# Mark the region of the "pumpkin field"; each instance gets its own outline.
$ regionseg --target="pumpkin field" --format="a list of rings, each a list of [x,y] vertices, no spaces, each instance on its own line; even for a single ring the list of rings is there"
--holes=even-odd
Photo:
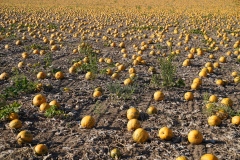
[[[53,1],[45,0],[0,0],[0,7],[0,160],[106,160],[110,159],[135,160],[240,160],[240,0],[234,0],[130,0],[57,0]]]

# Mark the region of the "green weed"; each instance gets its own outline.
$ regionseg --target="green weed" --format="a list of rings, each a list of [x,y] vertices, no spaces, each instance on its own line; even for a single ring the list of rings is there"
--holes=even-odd
[[[3,90],[3,95],[6,99],[10,97],[16,97],[22,94],[31,93],[35,91],[37,87],[37,83],[34,82],[27,79],[27,77],[23,75],[17,75],[12,77],[12,82],[14,82],[10,85],[12,86],[9,86],[4,89]]]
[[[63,111],[59,109],[58,108],[58,107],[54,105],[52,106],[48,109],[45,111],[44,115],[49,118],[53,118],[52,117],[64,115],[64,111]]]
[[[160,72],[161,77],[162,81],[162,85],[165,87],[181,87],[185,86],[185,84],[183,80],[181,78],[176,81],[175,82],[176,70],[176,66],[174,66],[173,61],[175,55],[171,54],[167,57],[165,57],[159,58]]]
[[[18,112],[20,107],[21,107],[21,104],[17,103],[18,102],[13,102],[12,104],[0,106],[0,120],[3,120],[7,118],[10,114],[11,113],[16,113]]]
[[[125,86],[124,84],[124,86],[120,84],[116,83],[112,83],[108,85],[107,88],[111,94],[112,94],[118,98],[122,100],[131,100],[133,95],[137,90],[138,86],[139,88],[138,84],[134,83],[131,85]]]

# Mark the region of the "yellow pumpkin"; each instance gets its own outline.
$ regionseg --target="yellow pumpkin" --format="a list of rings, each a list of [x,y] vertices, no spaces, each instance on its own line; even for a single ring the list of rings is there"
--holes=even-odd
[[[130,119],[127,124],[127,127],[128,131],[132,131],[137,129],[141,127],[140,122],[136,119]]]
[[[147,111],[147,114],[151,115],[152,114],[156,114],[157,112],[157,108],[153,106],[151,106],[147,109],[146,113]]]
[[[149,138],[149,135],[147,131],[142,128],[139,128],[135,130],[132,136],[134,141],[138,143],[142,143],[146,142]]]
[[[238,76],[234,78],[234,83],[236,84],[240,83],[240,76]]]
[[[160,139],[165,140],[171,140],[173,136],[173,133],[171,129],[167,127],[164,127],[159,130],[159,135]]]
[[[131,85],[133,82],[131,78],[128,78],[124,80],[124,85]]]
[[[232,116],[231,123],[235,125],[240,125],[240,116],[234,116],[233,118]]]
[[[127,110],[127,117],[129,120],[132,119],[138,119],[140,114],[138,110],[135,108],[133,107]]]
[[[86,81],[87,80],[90,80],[94,78],[94,74],[91,72],[87,72],[85,76]]]
[[[188,101],[194,100],[193,99],[194,97],[192,92],[186,92],[184,95],[184,99]]]
[[[154,97],[153,97],[155,101],[159,101],[163,100],[165,96],[164,95],[161,91],[157,91],[154,93]]]
[[[221,120],[217,115],[213,115],[209,117],[208,120],[208,124],[211,126],[217,126],[221,124]]]
[[[188,135],[188,141],[192,144],[198,144],[202,143],[203,139],[203,137],[202,133],[197,130],[193,130],[189,132]]]
[[[8,119],[10,120],[19,119],[19,117],[18,113],[12,112],[11,114],[10,112]]]
[[[182,64],[184,66],[190,66],[190,62],[191,64],[190,59],[185,59]]]
[[[224,63],[226,63],[226,57],[222,56],[219,58],[219,62]]]
[[[89,129],[93,128],[95,124],[95,120],[92,116],[88,115],[84,117],[83,118],[81,121],[81,127],[84,128]]]
[[[47,153],[48,151],[48,149],[46,145],[44,144],[37,144],[34,148],[34,152],[36,155],[41,156]]]
[[[224,98],[221,100],[221,104],[231,107],[233,106],[233,101],[229,98]]]
[[[64,77],[64,75],[62,71],[59,71],[55,73],[55,78],[59,80],[59,79],[63,79]]]
[[[33,99],[33,105],[36,106],[40,106],[41,104],[46,102],[46,97],[45,96],[41,94],[37,94]]]
[[[216,114],[221,120],[226,119],[228,118],[228,114],[224,109],[220,109],[220,110],[216,112]]]
[[[195,78],[193,81],[193,83],[199,83],[197,84],[202,85],[202,79],[198,78]]]
[[[15,119],[13,120],[9,123],[9,127],[12,129],[18,129],[22,127],[22,121],[19,120],[19,119]]]
[[[50,105],[49,104],[45,102],[46,103],[42,103],[39,108],[40,111],[43,112],[50,108]]]
[[[205,154],[201,156],[200,160],[218,160],[218,159],[215,155],[211,154]]]
[[[207,77],[207,71],[200,71],[199,74],[200,77]]]
[[[0,74],[0,80],[4,80],[8,78],[9,77],[8,73],[4,72]]]
[[[192,83],[191,85],[191,89],[194,90],[195,90],[199,89],[200,85],[199,83]]]
[[[53,100],[48,104],[51,106],[55,106],[60,107],[60,103],[57,102],[57,100]]]
[[[33,139],[33,136],[30,131],[26,130],[21,131],[19,134],[18,134],[16,139],[17,139],[18,144],[29,143],[31,143]]]
[[[209,98],[209,102],[214,103],[218,102],[218,97],[215,95],[211,95]]]
[[[69,71],[70,74],[74,74],[76,71],[76,67],[75,66],[71,66],[68,71]]]
[[[96,98],[102,96],[102,92],[98,90],[96,90],[95,92],[94,90],[93,97]]]
[[[188,160],[187,157],[183,156],[180,156],[175,159],[177,160]]]
[[[119,150],[120,149],[115,148],[111,150],[110,155],[112,158],[117,159],[119,158],[121,154]]]
[[[42,72],[39,72],[37,75],[37,79],[42,79],[46,78],[46,73]]]
[[[129,70],[129,74],[136,73],[136,72],[135,68],[130,68]]]

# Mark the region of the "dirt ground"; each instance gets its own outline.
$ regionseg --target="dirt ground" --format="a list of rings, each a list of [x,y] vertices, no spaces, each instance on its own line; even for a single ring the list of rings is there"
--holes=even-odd
[[[221,160],[240,160],[240,134],[239,126],[235,126],[230,123],[231,117],[224,120],[220,126],[212,127],[207,124],[207,116],[204,112],[205,108],[204,95],[213,93],[219,97],[219,103],[222,98],[228,97],[232,99],[234,104],[232,108],[240,111],[240,85],[233,82],[232,71],[240,71],[240,63],[235,60],[237,55],[226,56],[226,51],[234,52],[233,45],[240,38],[227,33],[230,38],[229,46],[220,45],[222,38],[217,37],[217,29],[211,26],[206,29],[208,36],[214,39],[219,47],[217,51],[209,50],[202,34],[191,33],[191,38],[187,44],[184,43],[184,37],[180,40],[178,39],[180,34],[173,34],[175,21],[170,18],[168,22],[169,26],[165,33],[165,37],[161,43],[157,41],[158,37],[152,38],[154,41],[148,46],[155,46],[155,49],[148,48],[143,51],[142,58],[147,61],[146,65],[139,65],[135,66],[137,77],[133,83],[135,90],[129,99],[122,99],[109,92],[109,86],[119,84],[124,87],[123,81],[128,77],[128,69],[133,67],[131,56],[138,53],[132,47],[135,43],[138,47],[142,41],[148,42],[152,34],[163,31],[166,24],[164,18],[156,17],[140,16],[129,14],[134,24],[143,24],[147,21],[153,22],[154,26],[161,26],[161,28],[152,27],[152,29],[142,28],[138,30],[124,24],[126,13],[113,14],[112,18],[116,18],[116,22],[104,14],[100,17],[88,17],[86,12],[82,11],[74,25],[83,24],[79,27],[82,31],[73,28],[73,33],[69,33],[70,26],[64,31],[59,30],[62,24],[72,24],[75,16],[66,17],[57,13],[53,13],[48,17],[46,12],[35,12],[33,15],[27,12],[21,15],[18,9],[8,19],[13,19],[16,14],[18,19],[15,26],[19,25],[22,20],[25,24],[27,17],[34,19],[34,14],[40,17],[47,17],[43,23],[46,27],[48,22],[54,23],[57,27],[55,31],[48,33],[40,26],[36,27],[36,39],[29,35],[26,27],[20,31],[12,25],[11,33],[16,33],[15,36],[4,38],[0,43],[0,73],[5,72],[10,73],[10,79],[0,81],[1,92],[11,84],[12,69],[16,67],[20,74],[26,75],[30,80],[52,86],[52,89],[44,89],[39,92],[46,96],[48,102],[55,99],[61,104],[61,108],[67,116],[50,118],[45,117],[43,113],[39,112],[38,107],[32,106],[32,99],[38,93],[22,94],[15,98],[8,98],[9,103],[16,101],[22,104],[19,113],[20,119],[23,123],[22,128],[14,130],[9,129],[7,120],[0,122],[0,159],[11,160],[56,159],[60,160],[67,159],[111,159],[109,153],[114,148],[118,148],[121,153],[120,159],[142,160],[147,159],[171,160],[181,155],[185,155],[190,160],[196,160],[206,153],[213,153]],[[81,53],[73,54],[72,50],[82,43],[81,36],[76,38],[72,35],[78,32],[83,33],[85,30],[87,38],[85,42],[92,45],[94,50],[100,50],[96,58],[112,58],[114,63],[122,63],[127,66],[125,71],[121,72],[119,80],[112,80],[110,76],[98,73],[96,78],[90,81],[84,80],[85,72],[79,72],[72,75],[67,72],[73,62],[85,58]],[[169,54],[170,51],[165,42],[170,38],[174,41],[172,51],[181,50],[180,54],[176,56],[173,63],[176,67],[176,78],[184,79],[185,87],[175,87],[165,88],[161,86],[154,86],[151,82],[152,74],[148,72],[149,67],[153,66],[157,69],[157,73],[160,73],[158,58],[164,53]],[[141,125],[149,134],[150,138],[146,143],[140,144],[135,143],[132,138],[132,132],[127,131],[127,125],[126,110],[131,107],[136,107],[141,113],[139,118]],[[36,75],[39,71],[49,72],[51,68],[43,69],[45,55],[37,55],[32,53],[33,49],[27,49],[33,44],[38,44],[53,56],[52,68],[63,71],[65,78],[57,81],[50,73],[45,80],[37,80]],[[213,73],[209,74],[207,78],[203,78],[203,83],[199,90],[191,90],[190,86],[193,79],[197,77],[200,70],[206,62],[217,62],[220,56],[227,57],[227,63],[220,63],[221,68],[215,68]],[[190,48],[204,48],[204,55],[191,59],[191,65],[183,68],[182,63],[189,52],[184,50],[186,46]],[[50,44],[45,44],[42,39],[43,36],[49,37],[57,32],[62,33],[63,41],[59,42],[55,39],[58,46],[63,45],[56,51],[50,51]],[[201,131],[204,137],[203,143],[199,145],[193,145],[188,142],[187,137],[188,132],[194,129]],[[17,144],[16,137],[19,132],[26,129],[34,135],[33,143],[21,145]],[[121,47],[114,48],[106,44],[101,38],[105,35],[118,44],[124,40],[129,58],[122,58]],[[170,127],[175,135],[171,141],[163,141],[158,136],[158,130],[165,126]],[[91,129],[82,129],[79,124],[84,115],[92,115],[96,121],[95,127]],[[48,154],[43,156],[37,156],[33,154],[33,147],[39,143],[46,144],[49,150]],[[181,28],[191,32],[196,22],[192,23],[191,18],[183,18],[178,21]],[[166,97],[163,101],[157,102],[153,100],[153,93],[160,89]],[[26,65],[18,70],[17,65],[22,60],[21,54],[26,51],[30,56],[24,61]],[[95,99],[92,94],[96,87],[102,87],[104,95]],[[185,101],[183,96],[186,91],[193,91],[195,100]],[[147,115],[146,110],[151,105],[155,106],[158,111],[156,115]],[[221,78],[230,82],[224,86],[217,86],[214,81]],[[108,28],[118,29],[119,37],[114,38],[112,34],[107,33]],[[15,45],[16,40],[22,37],[24,31],[28,40],[23,40],[23,45]],[[115,72],[117,67],[103,63],[98,65],[99,69],[112,68]],[[153,56],[149,55],[150,50],[160,50],[162,54]],[[91,32],[102,32],[100,36],[90,37]],[[133,34],[125,35],[126,41],[121,37],[121,33],[126,33],[130,30]],[[207,58],[210,54],[214,54],[216,58],[212,59]],[[212,22],[218,21],[218,17],[211,17]],[[5,23],[4,16],[0,16],[1,23]],[[183,46],[177,46],[178,41],[183,41]],[[239,29],[236,24],[232,23],[232,28]],[[38,37],[37,31],[42,32],[42,37]],[[51,19],[54,15],[63,19]],[[102,23],[102,28],[98,28],[98,22]],[[9,44],[9,49],[5,49],[5,44]],[[28,24],[34,26],[34,20]],[[39,63],[40,65],[34,68],[33,65]],[[141,37],[146,36],[147,38],[138,38],[133,35]],[[206,22],[209,18],[201,19]],[[221,28],[228,28],[225,24]],[[32,64],[31,68],[26,64]],[[1,10],[1,15],[5,14]],[[133,40],[128,39],[133,36]],[[190,24],[190,28],[186,24]]]

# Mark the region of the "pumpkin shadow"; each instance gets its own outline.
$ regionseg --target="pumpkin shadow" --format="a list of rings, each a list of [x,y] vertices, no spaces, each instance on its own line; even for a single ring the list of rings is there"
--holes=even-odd
[[[203,144],[226,144],[226,142],[212,139],[210,140],[203,140]]]

